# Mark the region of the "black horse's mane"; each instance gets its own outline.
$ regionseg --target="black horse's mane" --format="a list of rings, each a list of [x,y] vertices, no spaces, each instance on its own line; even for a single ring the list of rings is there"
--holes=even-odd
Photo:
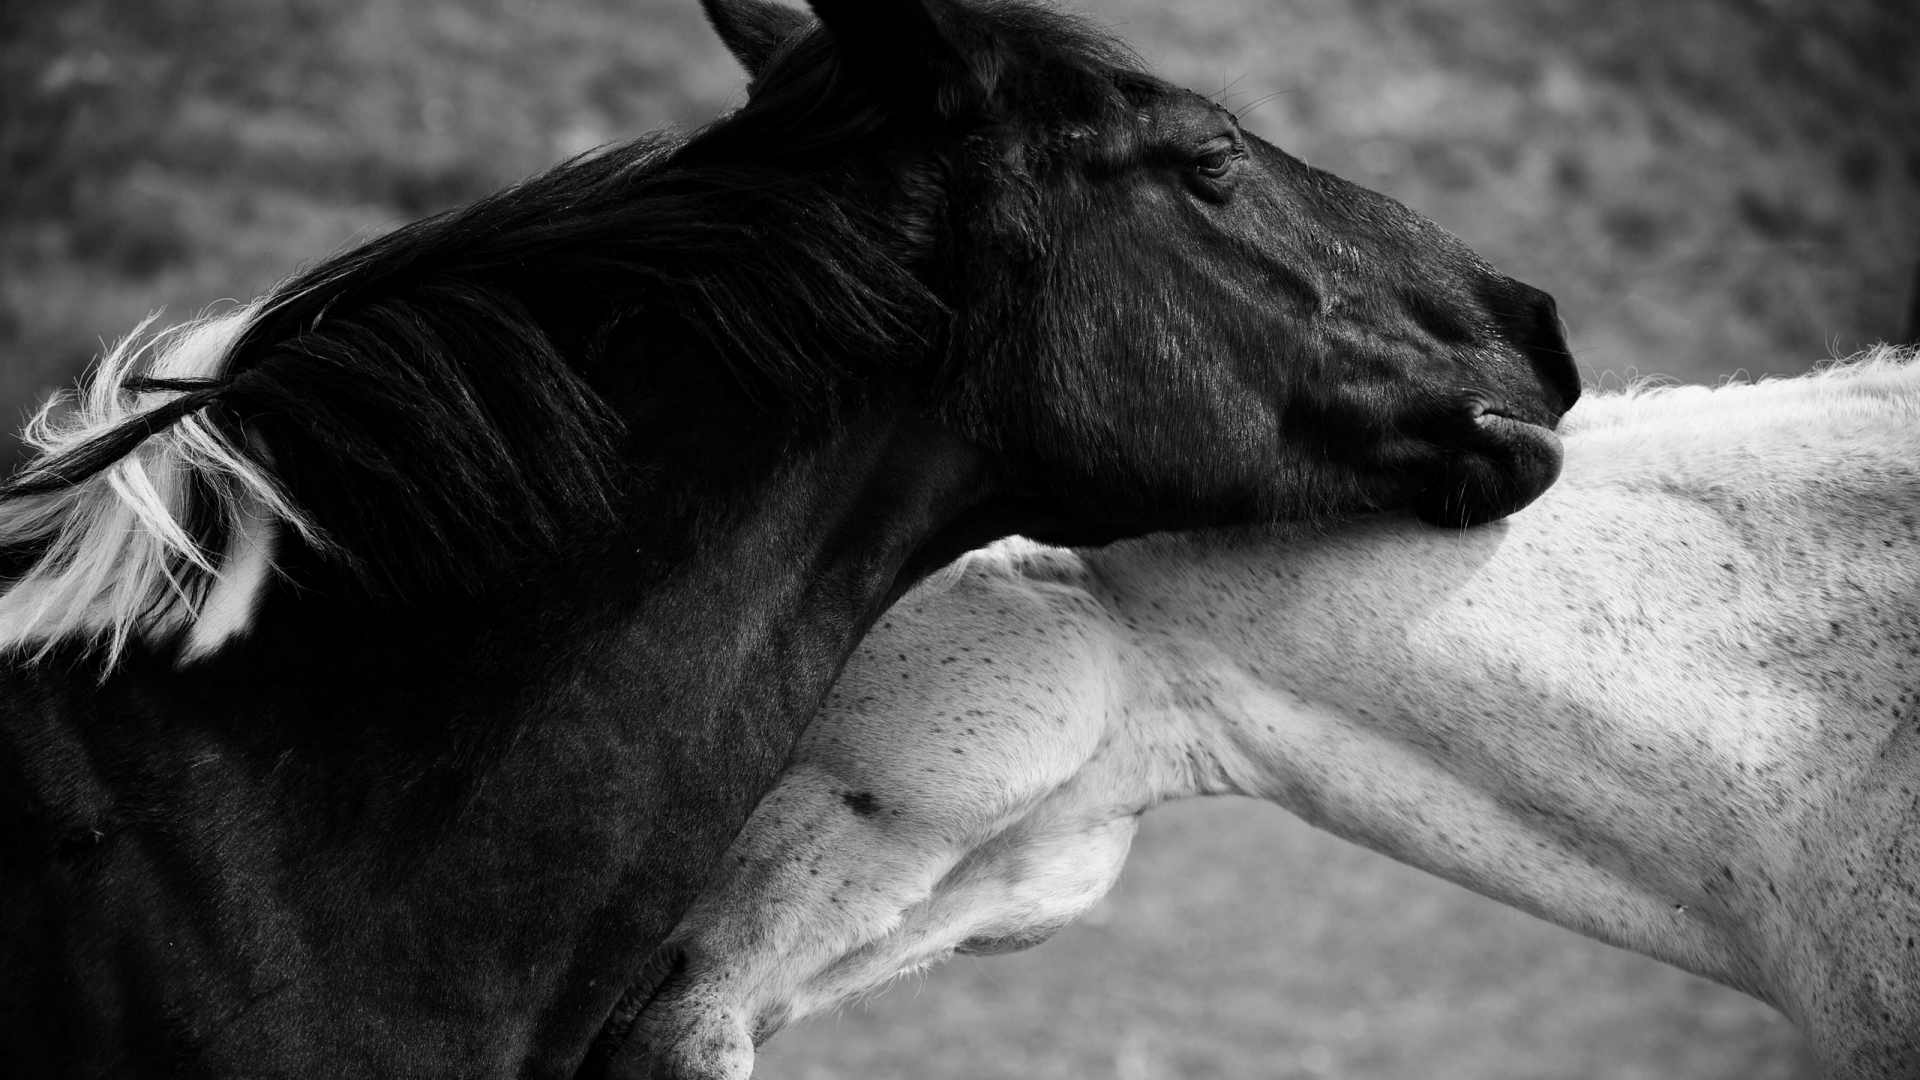
[[[847,78],[823,30],[790,44],[758,79],[748,105],[689,136],[653,134],[566,163],[465,207],[418,222],[320,263],[260,300],[217,363],[189,373],[124,374],[107,392],[125,404],[118,416],[48,450],[0,488],[0,525],[17,504],[55,497],[113,499],[102,474],[192,416],[277,485],[308,518],[303,533],[376,595],[401,597],[477,584],[611,516],[622,485],[623,422],[594,384],[600,366],[642,362],[653,325],[724,365],[750,398],[779,420],[829,422],[845,397],[930,348],[941,305],[913,269],[944,215],[939,177],[887,157],[910,123]],[[996,33],[995,93],[1035,120],[1024,132],[1000,120],[994,142],[1022,141],[1070,113],[1091,130],[1125,104],[1124,81],[1133,66],[1123,47],[1077,20],[1018,3],[978,9]],[[235,495],[229,477],[186,475],[176,517],[210,560],[219,557],[233,517],[220,506]],[[9,566],[30,568],[58,531],[0,528]],[[848,161],[869,161],[873,175],[854,175]],[[1028,146],[1030,169],[1050,151]]]

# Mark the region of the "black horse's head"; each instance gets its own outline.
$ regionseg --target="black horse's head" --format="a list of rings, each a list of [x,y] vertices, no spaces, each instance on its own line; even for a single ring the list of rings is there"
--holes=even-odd
[[[987,449],[1029,519],[1022,530],[1083,541],[1152,529],[1302,516],[1351,509],[1407,507],[1434,523],[1468,526],[1521,508],[1556,478],[1560,451],[1550,428],[1579,395],[1579,381],[1548,295],[1500,274],[1452,236],[1390,199],[1312,168],[1246,131],[1218,104],[1144,74],[1123,47],[1077,21],[1027,4],[918,0],[811,0],[814,15],[756,0],[703,0],[717,30],[754,77],[747,105],[735,116],[859,133],[867,148],[835,159],[845,190],[891,225],[884,242],[936,295],[946,311],[926,371],[929,406],[947,424]]]

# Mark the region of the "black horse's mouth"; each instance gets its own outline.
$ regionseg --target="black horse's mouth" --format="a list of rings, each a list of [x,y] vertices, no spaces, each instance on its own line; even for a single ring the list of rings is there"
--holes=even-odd
[[[1519,416],[1497,404],[1477,403],[1468,410],[1466,424],[1453,426],[1446,439],[1435,444],[1442,457],[1433,473],[1408,492],[1407,506],[1424,522],[1442,527],[1465,528],[1500,519],[1528,505],[1554,483],[1560,473],[1564,457],[1561,441],[1550,427]]]

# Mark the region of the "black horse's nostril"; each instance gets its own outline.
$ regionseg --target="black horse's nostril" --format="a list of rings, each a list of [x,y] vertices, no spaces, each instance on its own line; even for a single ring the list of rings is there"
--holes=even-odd
[[[1581,393],[1579,374],[1564,336],[1553,297],[1542,290],[1508,279],[1498,295],[1487,298],[1488,307],[1502,337],[1526,357],[1536,377],[1559,400],[1547,403],[1556,419],[1574,405]]]

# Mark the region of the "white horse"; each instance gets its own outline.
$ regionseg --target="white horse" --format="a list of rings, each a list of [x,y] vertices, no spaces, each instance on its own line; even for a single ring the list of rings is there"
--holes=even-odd
[[[870,636],[711,885],[659,955],[658,984],[633,1030],[653,1075],[712,1080],[750,1074],[753,1045],[790,1020],[840,1003],[953,952],[992,953],[1036,944],[1091,906],[1115,881],[1140,812],[1170,798],[1231,793],[1265,797],[1334,833],[1562,925],[1749,992],[1796,1020],[1832,1078],[1920,1076],[1920,364],[1889,351],[1793,381],[1590,396],[1566,419],[1564,477],[1531,509],[1482,529],[1443,532],[1400,518],[1359,521],[1327,535],[1271,532],[1163,539],[1078,553],[1011,544],[979,554],[904,600]]]

